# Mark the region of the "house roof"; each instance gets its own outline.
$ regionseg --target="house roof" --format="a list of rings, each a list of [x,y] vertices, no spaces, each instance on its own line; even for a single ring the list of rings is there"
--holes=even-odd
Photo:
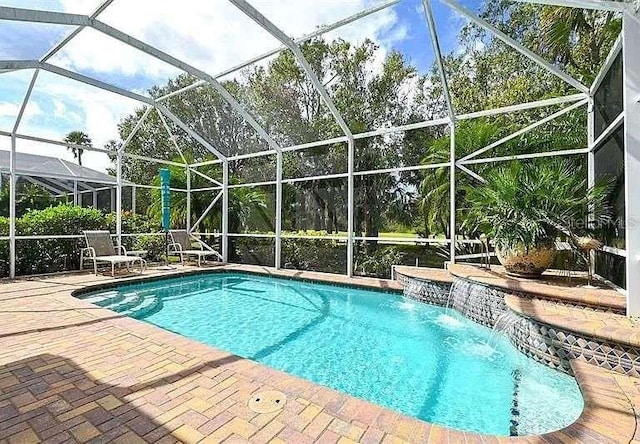
[[[110,175],[102,172],[61,159],[52,157],[16,152],[16,171],[19,176],[27,177],[35,179],[44,179],[48,182],[52,179],[59,183],[65,183],[70,186],[75,182],[81,182],[84,184],[83,188],[94,188],[97,184],[103,187],[106,185],[117,185],[116,177]],[[10,169],[10,152],[5,150],[0,150],[0,171],[4,173],[8,173]],[[124,185],[131,185],[131,183],[125,181]]]

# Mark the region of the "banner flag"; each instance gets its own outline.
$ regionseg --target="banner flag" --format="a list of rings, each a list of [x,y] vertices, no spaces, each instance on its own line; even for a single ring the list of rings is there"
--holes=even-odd
[[[162,226],[165,231],[170,231],[170,170],[164,168],[159,170],[160,176],[161,193],[162,207]]]

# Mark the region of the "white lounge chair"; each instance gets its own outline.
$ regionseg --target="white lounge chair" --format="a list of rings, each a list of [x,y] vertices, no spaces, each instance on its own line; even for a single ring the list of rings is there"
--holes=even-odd
[[[109,231],[83,231],[85,238],[87,247],[81,249],[80,266],[81,271],[85,260],[89,260],[93,261],[94,267],[94,272],[97,276],[97,263],[111,263],[112,276],[115,276],[115,264],[125,264],[127,268],[137,262],[139,263],[141,274],[144,268],[145,262],[142,258],[135,256],[128,256],[126,250],[123,246],[114,247]],[[116,248],[119,250],[117,253]]]
[[[203,242],[197,239],[199,249],[194,249],[192,243],[190,234],[185,230],[170,230],[171,242],[168,249],[170,255],[179,256],[183,265],[184,265],[185,259],[191,256],[197,257],[198,265],[200,268],[202,259],[205,259],[210,256],[215,256],[222,262],[222,256],[217,252]]]

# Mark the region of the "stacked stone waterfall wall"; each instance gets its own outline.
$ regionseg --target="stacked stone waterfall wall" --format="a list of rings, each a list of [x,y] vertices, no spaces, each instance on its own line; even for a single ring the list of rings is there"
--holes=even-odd
[[[461,278],[455,278],[452,284],[448,283],[436,282],[404,276],[400,280],[404,285],[404,295],[412,299],[431,304],[451,308],[480,324],[492,328],[500,316],[506,313],[508,309],[504,301],[504,296],[502,292],[487,286],[478,284]]]
[[[404,286],[404,295],[409,298],[434,305],[446,306],[449,296],[451,288],[451,284],[447,283],[442,283],[413,278],[402,276],[400,280]]]
[[[452,284],[448,283],[436,282],[400,275],[399,279],[404,285],[404,295],[409,298],[434,305],[452,308],[473,321],[489,328],[497,327],[500,333],[506,335],[517,349],[528,356],[549,366],[570,373],[571,371],[567,354],[560,349],[550,349],[548,341],[543,332],[549,332],[547,328],[530,319],[522,317],[508,308],[505,303],[504,297],[507,293],[492,287],[456,277]]]
[[[496,325],[497,320],[506,313],[508,309],[505,303],[503,295],[498,291],[490,287],[482,285],[466,280],[457,277],[452,284],[449,305],[465,316],[482,325],[492,328]]]
[[[580,359],[601,367],[636,377],[640,377],[640,349],[626,344],[613,343],[601,338],[597,338],[541,323],[516,313],[505,304],[504,297],[510,294],[529,299],[531,295],[500,289],[455,276],[453,283],[434,282],[402,275],[398,275],[398,280],[404,284],[404,293],[406,297],[434,305],[452,308],[475,322],[496,330],[501,334],[506,335],[515,347],[526,355],[551,367],[571,374],[570,359]]]

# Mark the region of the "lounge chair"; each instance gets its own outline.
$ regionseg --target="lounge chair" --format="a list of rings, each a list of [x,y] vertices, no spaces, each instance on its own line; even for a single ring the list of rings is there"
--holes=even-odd
[[[81,249],[80,266],[82,270],[85,259],[93,261],[94,267],[94,272],[97,276],[97,263],[111,263],[112,276],[115,276],[115,264],[125,264],[127,268],[137,262],[140,264],[140,273],[142,273],[145,264],[143,259],[137,256],[128,256],[126,250],[123,246],[114,247],[109,231],[83,231],[85,238],[87,247]]]
[[[190,234],[185,230],[170,230],[171,242],[169,245],[169,255],[179,256],[183,265],[184,265],[185,259],[191,256],[197,257],[198,265],[200,268],[202,259],[205,259],[210,256],[215,256],[222,262],[222,256],[217,252],[203,242],[196,239],[200,248],[198,249],[194,249],[192,243]]]

